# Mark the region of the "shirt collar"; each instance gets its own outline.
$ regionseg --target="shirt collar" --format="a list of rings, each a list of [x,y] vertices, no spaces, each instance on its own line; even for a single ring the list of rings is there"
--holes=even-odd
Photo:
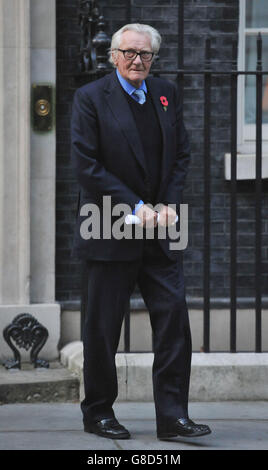
[[[130,95],[132,95],[133,92],[137,90],[137,88],[136,88],[123,78],[119,72],[117,68],[116,71],[116,73],[119,81],[124,90]],[[144,79],[141,85],[138,89],[140,90],[140,89],[147,93],[147,89],[146,84]]]

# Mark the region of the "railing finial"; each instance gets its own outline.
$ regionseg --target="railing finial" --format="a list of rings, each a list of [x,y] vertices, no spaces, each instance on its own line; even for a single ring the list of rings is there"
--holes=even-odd
[[[104,18],[101,14],[96,0],[80,0],[79,11],[79,15],[78,15],[81,32],[80,55],[79,68],[81,72],[87,72],[99,69],[103,70],[107,68],[108,48],[110,44],[110,40],[104,30],[106,25]]]

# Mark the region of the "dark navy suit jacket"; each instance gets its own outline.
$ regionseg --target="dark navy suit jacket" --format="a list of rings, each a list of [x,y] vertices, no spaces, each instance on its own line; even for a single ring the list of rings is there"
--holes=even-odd
[[[142,256],[144,239],[102,239],[83,239],[80,234],[80,224],[86,217],[80,215],[80,208],[87,203],[95,203],[103,211],[103,196],[111,196],[112,207],[118,203],[126,203],[133,209],[140,199],[149,203],[148,174],[142,144],[132,113],[114,70],[113,72],[76,90],[73,102],[71,124],[71,153],[72,165],[76,174],[80,188],[80,196],[72,255],[82,259],[111,260],[135,260]],[[147,77],[146,82],[154,103],[160,123],[163,140],[162,171],[156,203],[176,204],[178,213],[186,177],[190,154],[188,138],[182,119],[182,109],[180,96],[174,84],[161,78]],[[169,249],[169,238],[158,241],[169,258],[175,260],[179,253]],[[165,112],[160,99],[164,95],[169,102]],[[116,221],[120,216],[113,216],[112,222]],[[100,217],[101,227],[102,234],[102,217]]]

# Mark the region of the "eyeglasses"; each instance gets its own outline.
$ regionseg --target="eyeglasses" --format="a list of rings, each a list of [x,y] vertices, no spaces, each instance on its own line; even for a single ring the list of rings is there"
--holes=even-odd
[[[139,55],[141,60],[145,62],[151,62],[154,55],[154,53],[149,51],[144,51],[138,52],[132,49],[124,50],[117,48],[119,49],[114,49],[123,53],[125,59],[128,60],[132,60],[136,59],[137,55]]]

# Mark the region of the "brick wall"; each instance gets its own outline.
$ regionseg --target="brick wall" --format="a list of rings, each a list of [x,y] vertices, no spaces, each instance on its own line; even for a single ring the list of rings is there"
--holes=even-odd
[[[69,127],[72,97],[77,85],[72,75],[77,71],[77,54],[79,49],[80,35],[77,19],[77,0],[57,0],[57,204],[56,285],[57,299],[71,301],[79,298],[80,280],[80,265],[70,255],[75,218],[77,186],[70,168],[70,144]],[[230,261],[230,184],[224,180],[224,153],[230,151],[230,104],[229,81],[225,78],[218,78],[213,81],[212,96],[212,106],[211,153],[212,157],[211,206],[211,291],[212,297],[229,297],[230,291],[229,281]],[[184,202],[189,204],[190,221],[189,226],[189,245],[184,255],[184,265],[187,296],[202,297],[203,261],[203,166],[204,162],[203,149],[203,82],[200,76],[185,77],[184,100],[185,123],[190,136],[192,152],[191,164],[185,192]],[[205,39],[209,33],[212,41],[212,62],[219,62],[219,68],[227,67],[226,61],[231,59],[232,39],[238,36],[238,0],[184,0],[184,65],[196,68],[203,63]],[[178,53],[178,2],[174,0],[132,0],[132,21],[148,23],[157,28],[163,37],[163,42],[157,66],[163,69],[171,69],[177,67]],[[238,296],[254,296],[255,291],[254,286],[254,182],[238,182]],[[126,23],[126,2],[122,0],[100,0],[99,4],[108,23],[107,33],[111,36],[114,31]],[[267,273],[268,243],[268,228],[266,220],[263,225],[263,267]],[[264,184],[265,192],[264,196],[263,211],[267,208],[267,188]],[[263,292],[267,294],[267,288],[264,284],[265,279],[263,275]]]

